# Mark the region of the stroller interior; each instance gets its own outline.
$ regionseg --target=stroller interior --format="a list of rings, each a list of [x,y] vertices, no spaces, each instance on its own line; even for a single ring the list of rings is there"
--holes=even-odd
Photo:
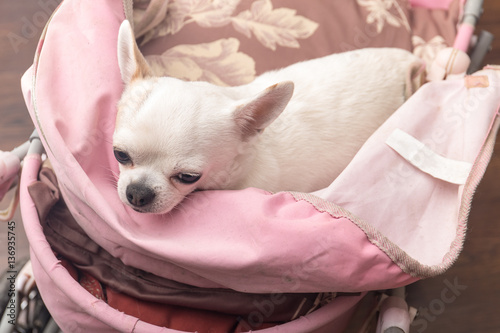
[[[318,2],[267,0],[189,1],[182,0],[104,1],[64,0],[53,13],[42,34],[32,67],[24,75],[22,83],[26,104],[36,129],[27,143],[1,155],[2,196],[10,189],[13,204],[3,218],[10,224],[16,200],[20,201],[23,223],[30,245],[30,261],[18,261],[5,271],[0,290],[2,315],[0,332],[74,332],[409,332],[424,327],[416,309],[406,302],[406,286],[422,279],[441,275],[451,268],[462,250],[472,198],[491,157],[499,124],[498,118],[500,71],[496,65],[483,66],[483,60],[490,47],[493,36],[485,31],[475,35],[474,28],[481,13],[482,1],[369,0]],[[166,217],[133,213],[119,202],[113,178],[117,171],[110,142],[116,116],[116,104],[123,88],[117,67],[116,42],[119,24],[126,18],[133,22],[137,40],[150,66],[163,75],[230,86],[245,84],[263,72],[332,53],[371,47],[397,47],[411,51],[426,63],[424,84],[365,144],[342,174],[326,189],[313,193],[264,193],[257,189],[197,192],[184,209]],[[390,140],[407,138],[406,132],[418,138],[418,157],[405,157],[405,151]],[[460,292],[460,283],[448,279],[444,286]],[[432,170],[419,159],[443,162]]]

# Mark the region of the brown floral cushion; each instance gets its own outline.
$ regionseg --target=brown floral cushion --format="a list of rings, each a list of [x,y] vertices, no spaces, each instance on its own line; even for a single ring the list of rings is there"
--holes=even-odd
[[[458,0],[454,0],[449,10],[429,10],[421,8],[411,8],[407,0],[238,0],[134,0],[134,12],[135,32],[147,60],[158,74],[172,76],[188,80],[205,80],[221,85],[238,85],[247,83],[263,72],[283,67],[296,62],[339,52],[368,47],[397,47],[413,51],[429,63],[440,49],[452,44],[454,37],[459,14]]]
[[[453,45],[456,34],[460,13],[460,1],[454,0],[450,4],[449,10],[431,10],[418,7],[411,9],[412,35],[412,41],[413,53],[423,59],[427,63],[428,67],[437,54],[440,50]]]

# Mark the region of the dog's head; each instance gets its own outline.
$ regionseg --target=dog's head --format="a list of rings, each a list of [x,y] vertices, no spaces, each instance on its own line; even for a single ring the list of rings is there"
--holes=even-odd
[[[282,112],[293,93],[293,82],[284,82],[271,86],[256,96],[243,99],[237,91],[201,82],[186,82],[172,78],[155,76],[137,47],[130,24],[125,20],[120,28],[118,39],[118,62],[125,89],[118,105],[118,111],[113,141],[114,156],[119,163],[120,173],[117,186],[120,199],[137,211],[162,214],[170,211],[190,193],[196,190],[233,188],[247,172],[247,155],[252,142]]]

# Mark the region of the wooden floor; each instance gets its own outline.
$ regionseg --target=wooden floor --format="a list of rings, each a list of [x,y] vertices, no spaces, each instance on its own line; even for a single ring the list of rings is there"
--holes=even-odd
[[[420,309],[421,315],[412,327],[412,332],[496,333],[500,331],[500,138],[496,144],[496,150],[483,181],[477,190],[469,220],[469,229],[463,252],[457,263],[444,275],[416,283],[408,288],[410,303]],[[54,4],[61,1],[0,1],[0,150],[9,150],[26,140],[34,128],[26,111],[19,84],[21,75],[31,65],[34,52],[44,22],[48,17],[48,11],[54,9]],[[485,63],[500,64],[500,0],[485,0],[485,9],[478,30],[487,30],[497,36],[492,51],[488,54]],[[20,216],[16,214],[18,236],[17,255],[21,257],[27,254],[27,243],[23,235]],[[6,225],[0,225],[0,246],[4,247],[6,240]],[[4,250],[0,249],[0,270],[7,265]]]

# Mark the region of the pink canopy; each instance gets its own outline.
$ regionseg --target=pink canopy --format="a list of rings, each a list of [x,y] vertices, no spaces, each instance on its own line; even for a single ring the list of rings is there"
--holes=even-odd
[[[208,191],[195,193],[171,214],[161,216],[136,213],[122,204],[117,195],[114,181],[118,168],[111,147],[117,101],[122,90],[116,55],[117,30],[125,16],[121,1],[112,0],[63,2],[48,26],[35,63],[23,78],[22,85],[29,110],[55,172],[64,198],[76,221],[95,242],[124,263],[166,278],[199,287],[224,288],[253,293],[316,292],[328,291],[357,292],[398,287],[442,273],[453,264],[461,250],[467,227],[467,218],[473,193],[486,168],[499,124],[498,113],[500,102],[500,72],[493,67],[470,77],[426,84],[373,135],[342,174],[327,188],[312,194],[283,192],[270,193],[254,188],[238,191]],[[78,327],[88,331],[169,332],[173,330],[156,327],[119,312],[86,292],[58,262],[45,238],[35,209],[27,191],[27,186],[36,180],[40,158],[30,154],[25,161],[21,192],[22,210],[38,287],[51,313],[65,331],[73,332]],[[363,294],[333,302],[307,316],[262,332],[320,331],[333,332],[345,324],[346,316],[360,299]]]

